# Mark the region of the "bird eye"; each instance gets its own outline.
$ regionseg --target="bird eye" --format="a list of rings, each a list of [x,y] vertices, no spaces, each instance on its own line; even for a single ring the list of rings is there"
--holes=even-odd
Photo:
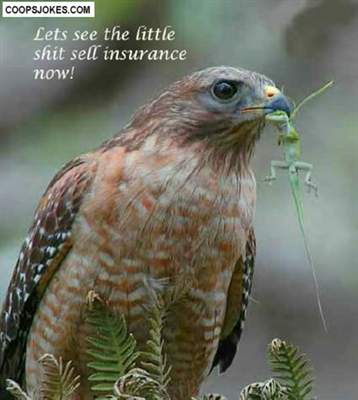
[[[237,87],[233,82],[225,81],[218,81],[213,87],[212,91],[215,97],[221,100],[229,100],[234,97],[237,91]]]

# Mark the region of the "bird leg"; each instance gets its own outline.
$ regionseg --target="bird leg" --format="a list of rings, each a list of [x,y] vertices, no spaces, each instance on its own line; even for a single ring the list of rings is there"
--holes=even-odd
[[[272,160],[270,163],[270,175],[266,176],[264,179],[265,182],[272,183],[272,181],[276,180],[277,176],[276,175],[276,168],[284,169],[288,169],[289,168],[289,164],[288,163],[284,161]]]

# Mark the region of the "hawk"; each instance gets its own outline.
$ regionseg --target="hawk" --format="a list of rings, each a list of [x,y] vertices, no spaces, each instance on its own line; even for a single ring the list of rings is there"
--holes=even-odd
[[[34,394],[41,378],[41,369],[37,360],[46,352],[72,361],[82,378],[79,399],[92,399],[87,382],[86,338],[89,328],[84,316],[88,291],[95,290],[114,311],[125,316],[129,329],[140,344],[145,342],[148,332],[148,308],[153,302],[153,292],[162,295],[174,293],[178,287],[185,286],[185,302],[179,297],[171,300],[163,332],[165,349],[172,369],[169,391],[174,400],[185,400],[198,393],[201,383],[212,367],[218,365],[223,372],[232,364],[243,326],[251,287],[255,253],[253,222],[255,206],[255,179],[249,165],[255,142],[264,126],[265,115],[276,110],[290,111],[289,102],[269,78],[257,73],[222,65],[198,71],[171,85],[156,98],[138,110],[120,133],[93,151],[75,158],[63,167],[51,181],[36,210],[31,228],[23,245],[8,289],[0,320],[0,380],[2,387],[7,377],[23,382],[30,394]]]

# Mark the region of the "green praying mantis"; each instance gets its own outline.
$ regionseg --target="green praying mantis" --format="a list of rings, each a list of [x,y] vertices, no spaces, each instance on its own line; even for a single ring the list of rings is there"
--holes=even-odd
[[[266,182],[273,182],[276,178],[276,173],[277,169],[288,170],[289,182],[298,218],[299,225],[303,240],[306,254],[308,262],[312,270],[316,292],[317,302],[324,330],[327,332],[327,326],[320,299],[318,282],[314,264],[307,237],[305,230],[303,202],[300,186],[299,172],[305,172],[305,184],[310,192],[312,188],[316,195],[318,194],[318,187],[312,180],[312,173],[313,165],[301,160],[301,140],[299,135],[293,124],[293,121],[301,108],[309,101],[321,94],[335,82],[331,81],[307,97],[296,106],[290,116],[286,113],[282,111],[273,112],[266,116],[266,120],[274,124],[279,132],[279,139],[278,144],[283,146],[284,160],[272,160],[270,164],[270,174],[265,179]]]

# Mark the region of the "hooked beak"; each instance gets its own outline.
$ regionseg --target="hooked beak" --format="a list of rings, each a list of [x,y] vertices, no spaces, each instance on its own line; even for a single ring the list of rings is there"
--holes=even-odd
[[[243,112],[249,112],[257,110],[263,110],[265,114],[269,114],[277,111],[281,111],[285,112],[289,117],[292,111],[292,106],[287,98],[280,90],[273,86],[266,86],[264,89],[265,101],[261,104],[257,106],[247,107],[241,110]]]

